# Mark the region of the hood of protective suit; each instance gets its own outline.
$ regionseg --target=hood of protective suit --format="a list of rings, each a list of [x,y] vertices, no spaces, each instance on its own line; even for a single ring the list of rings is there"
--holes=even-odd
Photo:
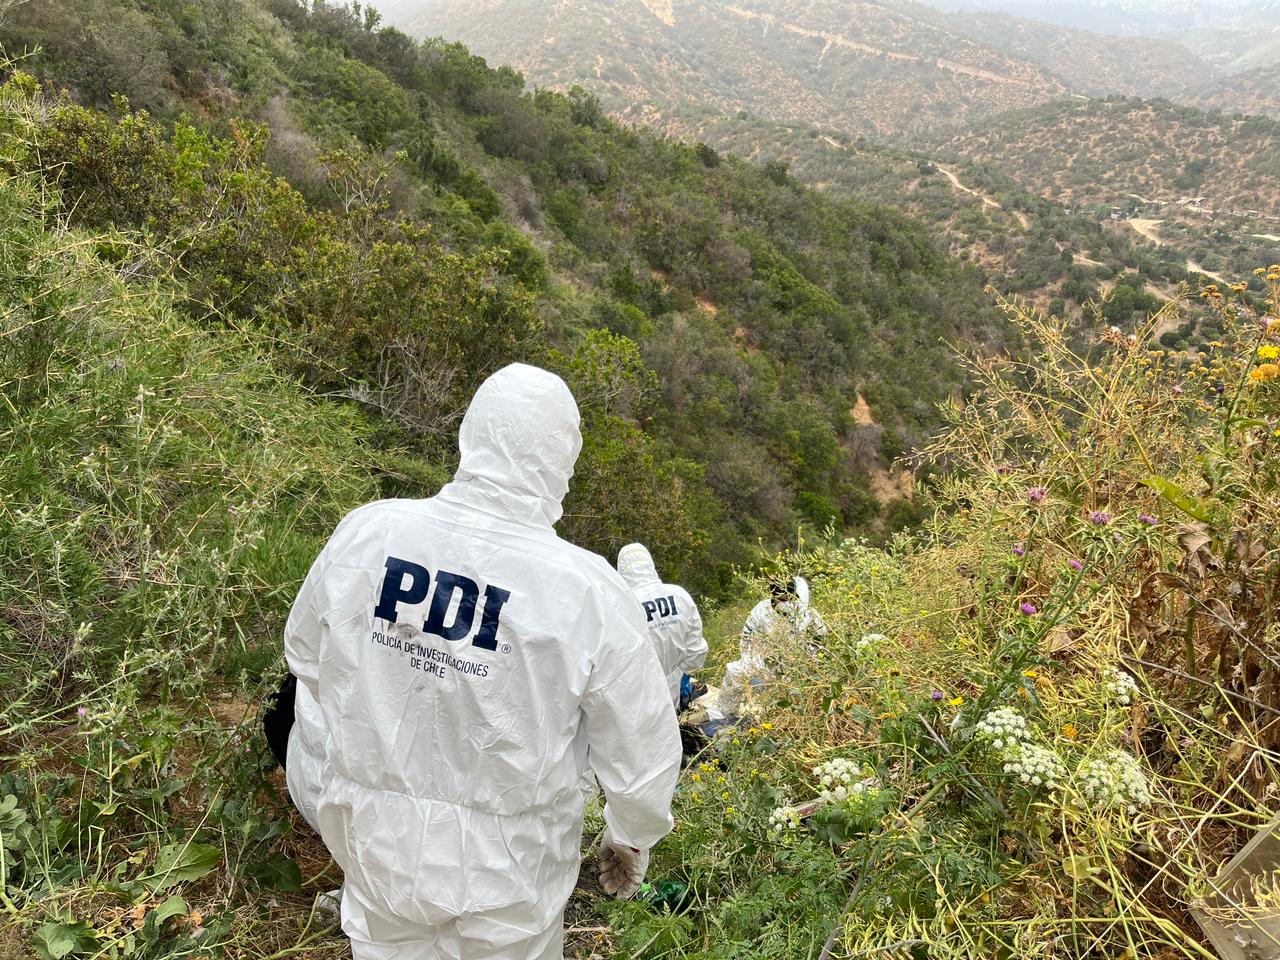
[[[793,580],[796,599],[779,604],[778,608],[781,613],[799,622],[805,617],[808,611],[810,599],[810,589],[807,581],[804,577],[798,576]]]
[[[619,552],[617,560],[617,569],[625,581],[633,588],[661,583],[651,554],[643,544],[633,543],[623,547]]]
[[[559,376],[527,364],[512,364],[494,373],[478,389],[464,417],[459,433],[460,463],[454,479],[452,494],[462,493],[501,516],[553,526],[563,514],[562,506],[582,443],[579,412],[571,391]]]
[[[804,613],[808,608],[810,600],[810,589],[807,580],[803,577],[797,576],[794,580],[795,591],[797,598],[797,604],[800,612]]]

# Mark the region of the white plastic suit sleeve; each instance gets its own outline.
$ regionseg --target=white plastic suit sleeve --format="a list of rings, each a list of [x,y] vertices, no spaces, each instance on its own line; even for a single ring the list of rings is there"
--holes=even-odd
[[[708,652],[708,644],[703,633],[703,626],[700,613],[690,598],[691,613],[685,633],[681,660],[677,667],[684,673],[691,673],[701,668],[705,663]]]
[[[586,719],[590,762],[607,800],[604,817],[616,840],[644,851],[669,832],[673,824],[670,807],[679,771],[681,747],[678,728],[660,665],[646,638],[637,630],[631,642],[613,647],[613,655],[597,663],[581,705]]]
[[[325,612],[332,608],[326,586],[332,561],[332,543],[344,529],[349,527],[371,505],[365,505],[349,513],[338,525],[326,546],[313,562],[295,600],[286,623],[284,634],[284,649],[290,672],[308,689],[315,700],[319,699],[319,670],[320,652],[328,630]]]
[[[290,671],[316,700],[319,695],[319,659],[324,630],[322,612],[327,606],[324,600],[325,584],[325,571],[328,565],[327,548],[314,561],[295,600],[285,627],[285,653]]]

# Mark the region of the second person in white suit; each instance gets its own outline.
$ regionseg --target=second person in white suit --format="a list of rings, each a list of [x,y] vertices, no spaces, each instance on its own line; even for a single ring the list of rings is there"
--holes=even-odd
[[[699,610],[688,592],[678,585],[665,583],[659,578],[652,556],[644,544],[634,543],[621,548],[617,560],[617,568],[639,603],[647,621],[648,634],[668,682],[673,704],[678,707],[681,681],[684,675],[703,667],[709,648],[703,634]]]

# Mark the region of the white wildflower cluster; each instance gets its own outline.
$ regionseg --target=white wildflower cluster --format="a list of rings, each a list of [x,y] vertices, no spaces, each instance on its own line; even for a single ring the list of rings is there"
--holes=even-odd
[[[797,830],[801,821],[799,811],[794,806],[783,806],[775,809],[770,816],[769,821],[771,830],[776,834]]]
[[[1102,689],[1114,702],[1127,707],[1138,694],[1139,690],[1136,682],[1130,674],[1117,668],[1110,668],[1103,673],[1102,682]]]
[[[854,645],[854,653],[861,657],[873,656],[878,653],[884,644],[888,642],[888,637],[878,633],[864,634]]]
[[[977,738],[989,742],[992,747],[998,750],[1018,745],[1029,738],[1030,732],[1026,719],[1013,707],[1001,707],[987,713],[975,726],[974,733]]]
[[[1063,779],[1065,772],[1064,768],[1056,753],[1051,749],[1031,743],[1015,743],[1014,748],[1007,753],[1003,767],[1006,773],[1017,776],[1021,783],[1029,786],[1053,788]]]
[[[1135,813],[1138,807],[1149,805],[1151,801],[1149,780],[1135,757],[1124,750],[1115,750],[1103,756],[1086,761],[1080,765],[1076,773],[1076,779],[1082,795],[1092,805],[1106,807],[1123,805],[1130,814]]]
[[[843,803],[850,800],[865,798],[879,788],[879,780],[873,776],[866,776],[862,766],[851,760],[837,758],[814,768],[813,775],[818,779],[822,789],[819,795],[822,800],[829,803]]]

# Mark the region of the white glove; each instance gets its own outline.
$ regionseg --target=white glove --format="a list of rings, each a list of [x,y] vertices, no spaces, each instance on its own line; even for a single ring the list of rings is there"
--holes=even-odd
[[[639,892],[647,869],[650,857],[647,850],[642,851],[617,841],[613,836],[610,829],[606,827],[601,841],[599,877],[605,892],[619,899],[630,899]]]

